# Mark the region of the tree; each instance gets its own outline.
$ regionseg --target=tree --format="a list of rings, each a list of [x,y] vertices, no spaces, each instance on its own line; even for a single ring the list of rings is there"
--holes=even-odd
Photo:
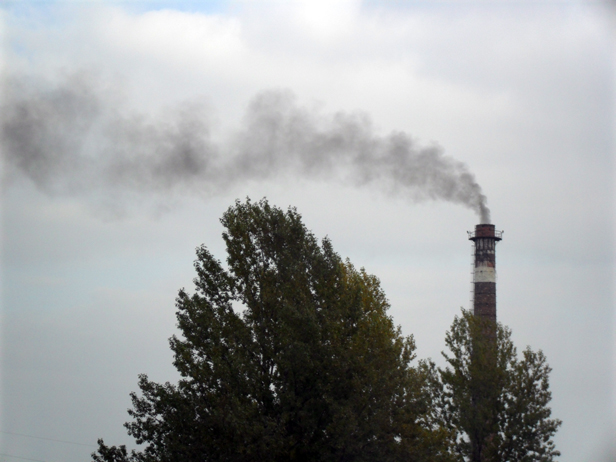
[[[445,369],[439,369],[434,382],[440,401],[441,418],[445,426],[451,429],[455,439],[453,446],[460,460],[475,462],[550,462],[560,454],[555,448],[552,438],[562,421],[550,418],[552,410],[547,406],[552,397],[549,388],[549,374],[551,370],[542,351],[534,352],[528,347],[524,350],[522,359],[518,359],[516,348],[512,342],[510,329],[473,315],[463,309],[461,317],[456,317],[445,339],[450,354],[443,353],[448,365]]]
[[[195,294],[180,290],[176,301],[178,325],[182,335],[170,339],[175,365],[182,377],[177,384],[156,384],[143,375],[139,379],[140,394],[133,393],[128,432],[144,450],[128,453],[125,447],[108,447],[99,439],[99,451],[92,456],[96,462],[311,461],[429,461],[447,460],[446,432],[435,423],[425,367],[411,367],[415,347],[412,337],[404,337],[387,314],[389,305],[377,278],[341,260],[327,238],[320,243],[306,228],[295,208],[284,212],[263,200],[255,204],[237,202],[222,216],[228,270],[203,246],[197,249]]]

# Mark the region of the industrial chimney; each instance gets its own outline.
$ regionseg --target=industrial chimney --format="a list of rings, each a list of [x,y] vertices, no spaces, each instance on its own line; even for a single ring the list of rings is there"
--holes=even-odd
[[[502,239],[502,231],[496,231],[494,225],[490,224],[477,224],[474,232],[468,232],[469,238],[474,244],[473,263],[473,315],[496,322],[496,284],[495,251],[496,242]]]

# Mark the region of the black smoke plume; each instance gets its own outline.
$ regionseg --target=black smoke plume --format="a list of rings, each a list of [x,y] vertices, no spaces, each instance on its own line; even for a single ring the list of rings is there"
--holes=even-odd
[[[270,179],[282,174],[293,174],[313,178],[325,178],[337,175],[357,186],[373,184],[414,201],[443,200],[463,205],[477,212],[483,224],[490,221],[485,195],[466,165],[444,154],[439,147],[421,147],[405,132],[393,132],[386,136],[376,135],[366,114],[340,112],[328,115],[299,106],[290,91],[268,91],[257,95],[249,105],[241,128],[224,142],[213,143],[206,110],[195,104],[184,104],[156,118],[124,113],[111,93],[85,74],[73,76],[56,85],[29,82],[25,79],[7,79],[2,113],[2,142],[5,167],[9,175],[24,174],[45,191],[80,191],[98,187],[130,190],[147,193],[180,189],[215,194],[242,181]]]

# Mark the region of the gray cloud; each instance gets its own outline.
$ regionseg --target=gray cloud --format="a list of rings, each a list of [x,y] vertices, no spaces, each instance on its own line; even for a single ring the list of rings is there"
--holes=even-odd
[[[287,173],[314,178],[325,178],[338,174],[354,185],[376,184],[387,192],[404,196],[412,201],[442,200],[463,205],[477,212],[482,222],[489,222],[490,216],[482,190],[465,164],[445,155],[438,146],[421,147],[405,132],[393,132],[385,136],[376,135],[368,116],[361,113],[344,113],[326,114],[300,106],[291,92],[278,90],[259,93],[249,105],[241,128],[224,142],[213,143],[207,111],[201,104],[185,103],[156,118],[124,113],[117,96],[93,77],[83,73],[73,75],[56,85],[22,79],[9,79],[2,123],[2,138],[5,159],[14,172],[24,174],[45,191],[86,190],[97,187],[125,188],[145,192],[187,189],[214,194],[242,181],[267,179]]]

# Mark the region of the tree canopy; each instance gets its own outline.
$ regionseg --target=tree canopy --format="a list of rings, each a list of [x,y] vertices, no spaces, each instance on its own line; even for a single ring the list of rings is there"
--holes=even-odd
[[[99,451],[92,456],[96,462],[313,461],[448,461],[448,432],[438,424],[429,386],[429,368],[413,365],[415,346],[412,337],[404,337],[387,314],[389,305],[377,278],[341,259],[327,238],[320,242],[304,225],[295,208],[285,211],[269,205],[266,199],[254,204],[249,200],[230,207],[222,218],[227,254],[226,267],[203,246],[197,249],[195,288],[193,295],[181,289],[176,300],[178,326],[182,335],[170,338],[175,365],[182,377],[177,384],[156,384],[143,375],[139,378],[139,393],[132,393],[131,421],[124,425],[142,449],[128,453],[125,447],[108,447],[99,439]]]
[[[450,353],[443,353],[448,366],[439,370],[432,389],[438,390],[439,408],[443,425],[451,430],[454,437],[454,452],[460,460],[475,462],[550,462],[560,454],[555,448],[552,438],[562,421],[551,418],[549,380],[550,368],[542,351],[534,352],[527,346],[519,360],[511,338],[511,330],[499,324],[494,325],[493,321],[477,317],[463,310],[461,317],[456,317],[445,340]]]
[[[176,300],[178,326],[181,334],[170,339],[175,365],[181,377],[177,384],[157,384],[141,374],[138,393],[132,393],[131,420],[124,425],[141,449],[128,452],[125,446],[108,446],[100,439],[98,452],[92,455],[95,462],[250,462],[254,461],[433,462],[551,462],[559,454],[552,439],[561,422],[551,418],[548,364],[543,353],[527,348],[519,359],[508,328],[464,311],[455,319],[446,337],[445,368],[437,368],[432,361],[415,362],[413,337],[404,337],[387,312],[390,306],[377,278],[341,259],[327,238],[320,241],[306,228],[295,208],[284,211],[263,200],[255,204],[248,200],[231,206],[222,217],[227,255],[225,266],[203,246],[197,249],[195,288],[193,295],[181,289]]]

